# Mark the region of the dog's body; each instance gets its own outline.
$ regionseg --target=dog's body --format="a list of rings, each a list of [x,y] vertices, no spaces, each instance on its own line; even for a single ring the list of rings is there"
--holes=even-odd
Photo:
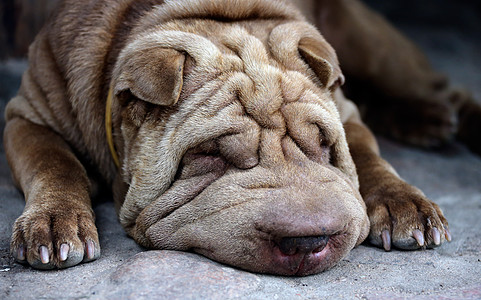
[[[216,1],[190,0],[164,2],[159,0],[64,1],[52,20],[39,35],[30,50],[30,67],[24,76],[18,96],[9,103],[6,112],[5,148],[15,180],[24,192],[27,203],[24,213],[16,222],[12,242],[12,251],[17,260],[42,269],[70,266],[97,258],[100,251],[90,200],[95,191],[94,176],[112,188],[121,223],[136,241],[149,248],[191,250],[220,261],[252,271],[292,275],[312,274],[331,267],[368,236],[371,242],[388,250],[393,246],[408,249],[438,246],[450,237],[447,223],[437,205],[428,200],[419,190],[405,183],[379,155],[375,139],[361,120],[354,104],[345,98],[339,87],[344,81],[334,50],[305,18],[289,4],[274,0]],[[352,76],[368,76],[396,97],[408,92],[396,86],[395,81],[420,97],[429,93],[430,84],[438,79],[417,51],[400,36],[388,37],[405,44],[415,64],[405,67],[417,76],[388,78],[395,68],[387,63],[391,57],[367,53],[361,62],[351,58],[342,38],[353,27],[336,15],[347,8],[338,6],[347,1],[316,1],[313,18],[320,12],[319,27],[336,49]],[[432,135],[443,140],[451,134],[452,125],[448,122]],[[356,1],[348,1],[361,15],[371,13]],[[119,157],[119,167],[115,166],[107,142],[112,142],[112,154]],[[442,120],[449,120],[454,110],[448,107]],[[410,134],[414,140],[421,138],[416,134]],[[375,24],[387,25],[376,19]]]

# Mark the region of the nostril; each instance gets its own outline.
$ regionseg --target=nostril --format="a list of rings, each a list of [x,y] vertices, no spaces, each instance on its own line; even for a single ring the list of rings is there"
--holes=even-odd
[[[324,249],[327,244],[329,240],[329,236],[315,236],[313,237],[287,237],[280,239],[277,245],[282,253],[286,255],[293,255],[299,252],[302,253],[315,253],[320,252]]]

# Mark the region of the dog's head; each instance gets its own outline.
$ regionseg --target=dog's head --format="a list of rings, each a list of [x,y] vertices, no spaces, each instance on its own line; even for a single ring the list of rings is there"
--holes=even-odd
[[[333,266],[367,235],[369,225],[363,202],[359,194],[355,167],[350,156],[339,114],[332,93],[343,80],[334,51],[313,27],[301,21],[282,22],[265,20],[238,25],[213,21],[195,20],[169,23],[136,37],[122,51],[113,74],[113,110],[115,144],[120,157],[121,178],[126,187],[119,210],[120,220],[129,233],[142,245],[159,249],[192,250],[218,261],[252,271],[291,275],[304,275],[316,273]]]

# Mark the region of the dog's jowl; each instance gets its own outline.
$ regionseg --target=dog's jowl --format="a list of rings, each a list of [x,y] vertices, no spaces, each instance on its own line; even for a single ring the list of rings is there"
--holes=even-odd
[[[120,222],[131,237],[147,248],[193,251],[220,262],[255,272],[289,275],[309,275],[331,268],[365,239],[380,247],[414,249],[437,246],[450,238],[447,223],[438,206],[426,198],[422,192],[404,182],[389,164],[380,158],[375,139],[361,120],[355,105],[344,96],[340,88],[345,82],[335,51],[316,28],[291,3],[275,0],[191,0],[177,1],[137,0],[79,1],[67,0],[62,2],[51,20],[39,34],[30,49],[29,68],[24,75],[18,95],[9,102],[6,112],[5,148],[14,179],[27,198],[25,210],[15,223],[10,250],[18,261],[40,269],[64,268],[99,258],[100,247],[91,204],[97,187],[112,189]]]

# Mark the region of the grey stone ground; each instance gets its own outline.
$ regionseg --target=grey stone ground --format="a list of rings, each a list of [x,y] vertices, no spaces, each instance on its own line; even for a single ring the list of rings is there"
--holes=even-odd
[[[441,206],[450,223],[453,241],[435,250],[406,252],[398,251],[387,252],[367,245],[361,245],[333,269],[318,275],[300,278],[253,274],[219,264],[194,254],[169,251],[145,251],[128,238],[117,221],[112,203],[104,200],[95,207],[102,251],[102,257],[95,262],[60,271],[38,271],[14,263],[7,252],[13,222],[22,212],[24,203],[22,196],[13,186],[6,163],[3,147],[0,147],[0,299],[155,299],[159,298],[206,299],[240,298],[245,299],[387,299],[403,299],[415,297],[419,299],[481,299],[481,158],[470,153],[463,145],[457,144],[443,151],[431,152],[408,147],[380,138],[382,154],[407,181],[420,187],[427,195]],[[403,27],[426,51],[437,68],[450,75],[454,82],[472,90],[477,99],[481,99],[481,39],[471,32],[439,26],[417,27],[415,22]],[[13,95],[18,86],[21,72],[27,65],[21,61],[10,61],[0,64],[0,131],[4,129],[3,113],[6,100]]]

